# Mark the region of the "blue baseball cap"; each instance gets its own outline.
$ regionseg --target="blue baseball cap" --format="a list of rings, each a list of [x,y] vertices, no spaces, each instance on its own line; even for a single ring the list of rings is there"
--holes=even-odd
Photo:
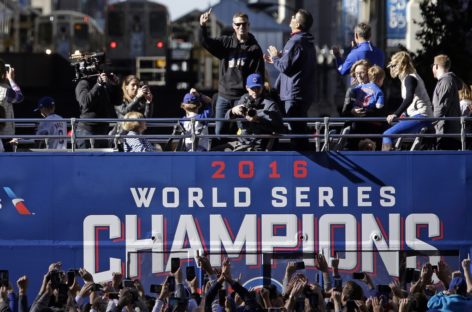
[[[201,100],[200,97],[195,95],[196,94],[190,93],[186,93],[183,99],[183,103],[188,104],[201,104]]]
[[[44,96],[46,97],[42,97],[37,103],[37,108],[33,111],[38,111],[42,108],[51,108],[55,106],[55,102],[53,98],[48,96]]]
[[[255,73],[248,76],[246,82],[246,86],[250,88],[258,87],[262,88],[263,84],[262,78],[260,74]]]

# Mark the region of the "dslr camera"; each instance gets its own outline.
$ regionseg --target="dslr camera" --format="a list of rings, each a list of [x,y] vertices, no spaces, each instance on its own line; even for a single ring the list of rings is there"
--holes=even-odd
[[[251,96],[247,95],[241,104],[243,104],[243,112],[246,116],[251,117],[255,117],[257,114],[257,106],[256,102]]]
[[[95,52],[97,53],[85,54],[72,54],[70,58],[71,65],[75,71],[75,77],[72,81],[75,82],[80,80],[98,76],[103,70],[105,62],[105,54],[102,52]]]

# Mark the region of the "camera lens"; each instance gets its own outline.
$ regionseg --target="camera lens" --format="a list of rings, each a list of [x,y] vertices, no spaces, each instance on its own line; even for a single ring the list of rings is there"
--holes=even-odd
[[[257,110],[252,108],[250,108],[249,110],[248,108],[246,115],[250,117],[255,117],[257,114]]]

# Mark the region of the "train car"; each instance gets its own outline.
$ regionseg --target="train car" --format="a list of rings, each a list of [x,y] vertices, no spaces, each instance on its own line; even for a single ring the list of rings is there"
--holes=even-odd
[[[165,69],[166,65],[166,59],[168,48],[168,41],[170,30],[170,20],[167,7],[158,3],[144,0],[130,0],[111,4],[107,7],[105,27],[107,57],[111,64],[110,65],[115,72],[128,73],[134,73],[137,66],[137,58],[145,58],[143,62],[149,62],[152,64],[143,67]]]
[[[94,19],[89,16],[79,12],[66,10],[58,10],[46,15],[41,16],[36,19],[35,26],[35,31],[34,52],[43,52],[47,54],[56,53],[61,55],[65,58],[69,58],[70,55],[76,51],[85,52],[104,51],[104,36],[103,31],[99,26]]]

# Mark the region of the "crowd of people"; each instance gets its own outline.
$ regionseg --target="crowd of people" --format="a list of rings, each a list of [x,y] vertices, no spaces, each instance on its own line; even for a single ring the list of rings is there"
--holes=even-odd
[[[139,279],[123,279],[122,273],[113,273],[111,281],[100,283],[95,283],[92,275],[84,269],[74,269],[64,272],[60,262],[51,264],[44,276],[36,298],[31,303],[28,297],[28,276],[22,276],[16,281],[18,292],[14,289],[9,281],[2,280],[0,287],[0,312],[44,312],[48,311],[91,312],[113,312],[210,311],[214,312],[221,311],[231,312],[242,311],[276,311],[377,312],[398,311],[402,312],[417,311],[441,311],[464,312],[472,310],[472,279],[470,271],[470,259],[461,260],[462,271],[451,272],[447,264],[441,260],[435,266],[425,262],[418,274],[406,274],[403,278],[390,280],[388,285],[375,285],[370,275],[364,272],[353,273],[351,278],[342,277],[338,269],[339,258],[332,258],[329,266],[323,254],[315,255],[316,272],[312,275],[321,274],[322,278],[318,282],[304,270],[304,263],[291,261],[287,263],[281,287],[271,283],[250,289],[245,288],[239,278],[235,278],[229,260],[225,257],[220,268],[213,267],[206,255],[196,256],[196,261],[202,271],[203,280],[192,270],[187,269],[185,278],[178,257],[176,266],[173,260],[171,271],[162,284],[153,284],[147,293]]]
[[[270,45],[264,53],[254,35],[249,32],[250,22],[247,14],[238,12],[232,16],[232,33],[211,39],[207,25],[212,17],[211,9],[200,16],[200,43],[211,55],[220,60],[218,92],[210,99],[193,88],[185,96],[181,105],[187,119],[196,119],[198,123],[180,122],[180,133],[186,134],[181,150],[257,151],[271,149],[273,140],[251,138],[251,135],[276,135],[282,133],[291,134],[291,149],[299,151],[310,149],[308,137],[312,132],[304,121],[290,121],[286,127],[281,118],[306,118],[310,107],[315,99],[315,70],[316,55],[313,37],[309,31],[313,23],[313,16],[303,8],[296,11],[289,23],[291,34],[282,50]],[[396,52],[387,63],[384,52],[371,43],[372,28],[367,23],[360,23],[355,26],[352,48],[344,58],[338,46],[332,49],[340,75],[351,75],[341,115],[345,117],[358,117],[357,121],[346,123],[352,134],[377,134],[367,146],[377,146],[384,151],[392,150],[397,137],[403,134],[412,134],[429,131],[439,135],[431,148],[445,150],[457,150],[461,148],[460,134],[461,124],[459,119],[430,120],[434,118],[472,116],[472,93],[470,87],[451,72],[451,61],[447,55],[441,54],[433,58],[432,74],[438,81],[431,99],[422,79],[417,73],[410,55],[404,51]],[[74,92],[80,109],[80,121],[74,133],[80,137],[95,135],[109,135],[121,138],[115,141],[123,151],[156,151],[145,139],[135,137],[144,131],[143,121],[139,129],[125,130],[125,123],[117,123],[111,130],[107,123],[90,120],[96,118],[126,118],[127,114],[133,113],[133,118],[153,118],[153,95],[148,85],[142,84],[137,76],[129,75],[120,82],[117,76],[102,72],[96,77],[86,77],[78,81]],[[0,89],[0,117],[13,118],[12,104],[21,102],[23,95],[14,80],[14,69],[1,62],[0,71],[2,82]],[[382,88],[386,76],[384,68],[386,62],[391,77],[400,79],[402,102],[387,106]],[[77,141],[77,148],[110,147],[110,140],[89,140],[81,139]],[[198,120],[213,117],[218,118],[215,124],[215,137],[211,143],[203,136],[208,134],[208,123]],[[278,73],[278,78],[273,86],[267,82],[264,69],[271,65]],[[349,140],[348,150],[363,149],[365,141],[358,136]],[[0,134],[14,135],[14,123],[0,123]],[[57,129],[49,127],[51,131],[45,132],[44,128],[37,134],[50,135],[62,135],[62,126]],[[363,117],[385,118],[381,121],[363,120]],[[53,141],[47,145],[65,147]],[[4,149],[8,141],[4,139],[0,149]],[[241,138],[233,139],[235,134],[241,134]],[[122,139],[126,134],[135,138]],[[47,120],[51,117],[42,113]]]

